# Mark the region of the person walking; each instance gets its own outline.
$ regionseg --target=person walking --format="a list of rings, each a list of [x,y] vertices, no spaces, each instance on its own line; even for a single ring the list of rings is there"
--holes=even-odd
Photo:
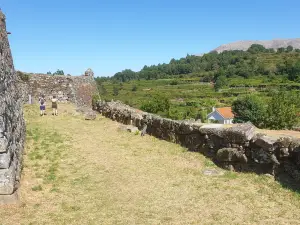
[[[52,107],[53,111],[52,114],[53,115],[59,116],[58,115],[57,107],[58,109],[57,101],[58,101],[55,95],[54,95],[51,101],[52,101]]]
[[[46,115],[45,114],[45,106],[46,104],[45,99],[43,94],[39,99],[40,107],[40,116]]]

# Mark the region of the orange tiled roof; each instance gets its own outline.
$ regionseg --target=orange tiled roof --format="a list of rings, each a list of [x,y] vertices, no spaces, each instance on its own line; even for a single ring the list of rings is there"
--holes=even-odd
[[[216,112],[217,110],[221,116],[226,119],[230,119],[234,118],[234,114],[232,112],[232,108],[230,107],[225,107],[221,108],[216,108]]]

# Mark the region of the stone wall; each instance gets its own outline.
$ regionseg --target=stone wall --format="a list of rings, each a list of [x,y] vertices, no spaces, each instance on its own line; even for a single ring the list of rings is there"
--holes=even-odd
[[[254,172],[274,175],[279,178],[282,175],[289,175],[298,185],[300,180],[300,139],[295,138],[288,136],[268,136],[257,132],[257,130],[251,123],[229,126],[218,124],[204,124],[193,121],[176,121],[140,111],[118,102],[98,102],[95,109],[107,117],[124,124],[132,124],[152,136],[182,145],[192,151],[200,152],[213,160],[218,165],[226,169],[238,171]]]
[[[0,91],[0,158],[0,204],[14,201],[17,195],[17,190],[19,185],[20,179],[25,133],[25,126],[21,104],[22,104],[18,89],[16,84],[17,78],[14,68],[13,61],[8,40],[4,15],[0,10]]]
[[[28,79],[26,81],[19,79],[19,85],[22,92],[22,98],[24,103],[28,102],[28,95],[31,95],[36,102],[41,95],[45,95],[46,99],[50,100],[54,95],[58,98],[59,102],[71,102],[76,104],[80,106],[83,105],[91,105],[92,101],[92,96],[96,91],[96,84],[92,76],[68,76],[40,74],[36,74],[22,73],[27,75]]]

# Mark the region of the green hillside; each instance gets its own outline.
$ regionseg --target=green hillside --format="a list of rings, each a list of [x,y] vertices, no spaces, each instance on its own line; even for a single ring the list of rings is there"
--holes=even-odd
[[[290,45],[287,49],[281,48],[276,52],[272,49],[266,49],[260,45],[253,45],[246,51],[225,51],[221,53],[213,52],[200,56],[188,55],[184,58],[178,59],[180,60],[171,59],[168,64],[161,64],[148,66],[144,66],[142,70],[138,72],[133,72],[129,68],[117,73],[111,78],[99,78],[99,81],[112,80],[116,80],[121,82],[125,82],[131,80],[137,80],[141,79],[150,80],[172,78],[201,77],[205,81],[215,81],[220,76],[226,76],[227,78],[238,77],[249,78],[259,76],[282,76],[286,79],[293,81],[299,81],[300,73],[300,50],[298,49],[294,50]]]
[[[125,70],[116,74],[110,78],[96,78],[100,94],[104,100],[119,100],[134,107],[175,119],[205,119],[207,113],[211,112],[212,107],[231,106],[234,100],[240,97],[250,94],[258,95],[261,99],[266,101],[278,91],[291,92],[299,94],[300,86],[300,51],[289,48],[285,49],[280,49],[276,52],[271,49],[266,49],[262,46],[258,45],[252,45],[248,51],[226,51],[219,54],[214,52],[201,56],[189,56],[176,60],[172,59],[169,64],[161,64],[154,66],[145,66],[140,72],[134,72],[130,70]],[[160,105],[167,105],[161,108]]]

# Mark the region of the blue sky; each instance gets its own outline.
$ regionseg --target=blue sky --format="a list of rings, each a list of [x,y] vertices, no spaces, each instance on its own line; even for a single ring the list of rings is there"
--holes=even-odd
[[[88,68],[92,68],[97,76],[110,76],[124,69],[140,70],[143,66],[167,62],[172,58],[184,57],[187,53],[191,54],[206,53],[222,44],[239,40],[264,40],[278,38],[293,38],[300,37],[299,23],[300,19],[300,0],[279,0],[249,1],[233,0],[229,1],[221,0],[202,1],[198,0],[173,1],[169,0],[122,0],[88,0],[82,1],[72,0],[26,0],[1,0],[0,5],[7,18],[7,30],[13,33],[9,36],[16,69],[28,72],[40,72],[44,73],[61,69],[73,75],[80,75]]]

